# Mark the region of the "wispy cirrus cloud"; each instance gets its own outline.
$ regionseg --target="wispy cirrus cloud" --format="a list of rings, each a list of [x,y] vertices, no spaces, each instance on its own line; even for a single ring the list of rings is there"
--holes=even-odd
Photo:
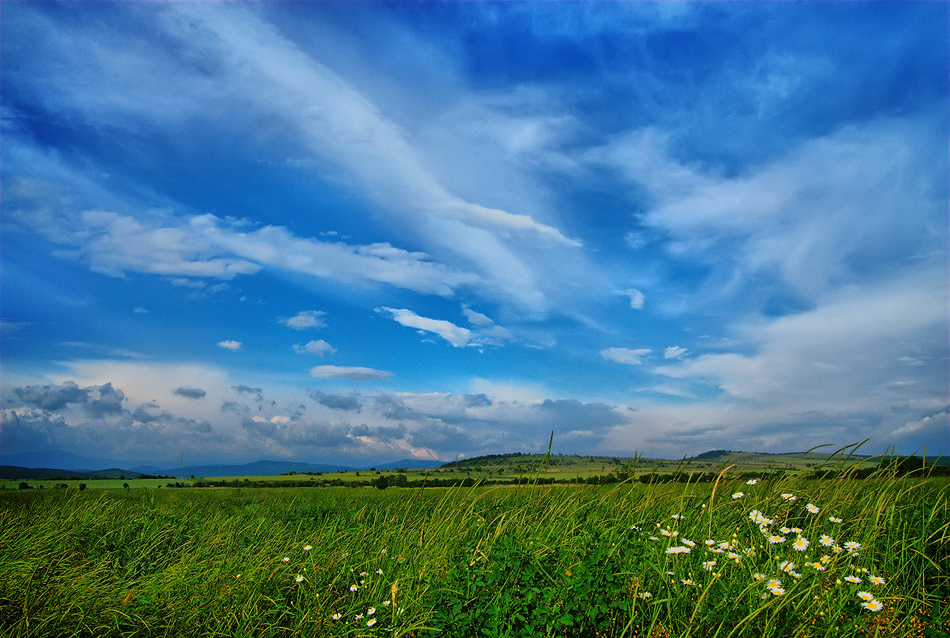
[[[458,220],[468,225],[509,232],[527,232],[555,242],[575,244],[554,227],[538,222],[530,217],[467,201],[449,192],[426,167],[409,136],[354,86],[285,37],[272,25],[251,11],[222,11],[210,6],[173,7],[159,19],[171,33],[182,38],[182,22],[187,20],[190,30],[201,30],[213,37],[203,51],[215,56],[236,85],[263,83],[270,95],[266,104],[257,102],[254,106],[282,116],[285,125],[299,135],[310,152],[344,167],[347,173],[390,206],[397,206],[402,214],[423,210],[435,217]],[[256,34],[253,43],[245,36],[250,33]],[[294,74],[285,73],[286,68],[294,68]]]
[[[92,270],[120,278],[128,272],[195,278],[172,280],[183,286],[204,286],[201,278],[229,280],[240,275],[254,275],[264,267],[355,285],[386,284],[428,294],[449,296],[460,286],[478,283],[479,276],[433,262],[424,253],[401,250],[386,243],[357,246],[296,236],[284,227],[267,226],[248,231],[248,222],[221,219],[213,215],[201,215],[182,218],[155,212],[144,218],[98,210],[76,212],[59,202],[50,202],[46,193],[54,186],[44,189],[13,180],[10,191],[8,215],[18,224],[39,233],[61,246],[60,255],[87,263]],[[288,319],[294,325],[304,325],[305,317]]]
[[[429,149],[389,116],[375,100],[267,19],[267,12],[244,8],[224,12],[213,6],[172,6],[136,11],[136,18],[148,22],[162,38],[142,40],[142,51],[131,52],[110,38],[100,38],[89,50],[102,74],[85,75],[83,83],[41,64],[33,70],[58,88],[44,105],[52,112],[87,122],[109,121],[108,134],[113,135],[144,126],[170,139],[180,139],[180,128],[210,129],[238,137],[266,122],[271,140],[280,140],[281,151],[298,157],[301,170],[331,171],[336,180],[369,199],[388,223],[447,266],[437,267],[414,250],[391,255],[389,244],[352,247],[339,242],[320,242],[271,225],[246,233],[217,232],[211,227],[202,228],[206,236],[229,254],[197,260],[188,258],[156,262],[140,256],[137,271],[166,270],[169,274],[231,277],[268,267],[287,266],[291,271],[346,281],[385,283],[431,294],[448,295],[461,284],[477,285],[483,294],[507,302],[522,311],[547,313],[553,307],[547,297],[557,287],[545,282],[558,272],[534,263],[540,253],[555,261],[581,245],[551,224],[536,219],[538,215],[552,215],[553,208],[531,206],[531,213],[503,210],[498,204],[478,201],[483,194],[461,195],[430,169]],[[135,260],[116,246],[107,246],[113,227],[100,240],[99,252],[85,252],[87,262],[104,272],[119,273]],[[81,25],[68,39],[44,41],[43,55],[66,63],[89,35]],[[130,101],[114,88],[144,85],[161,95],[176,94],[180,99],[158,108],[148,100]],[[180,225],[162,226],[154,244],[177,232],[185,240],[201,242]],[[188,53],[176,62],[159,53],[169,40]],[[55,32],[60,26],[54,16],[37,12],[29,18]],[[206,121],[205,113],[216,106],[236,114],[233,118]],[[150,235],[143,229],[129,228],[130,236]],[[190,244],[168,241],[185,249]]]
[[[946,146],[933,143],[946,133],[939,119],[922,115],[903,118],[885,118],[844,126],[823,136],[807,139],[766,163],[754,164],[735,177],[724,177],[678,161],[670,151],[670,134],[656,128],[646,128],[618,138],[589,154],[594,165],[611,165],[650,192],[651,206],[640,218],[645,228],[669,235],[667,250],[675,256],[686,256],[710,265],[710,273],[701,292],[705,298],[719,299],[743,296],[760,301],[763,295],[783,289],[807,306],[845,282],[871,281],[885,275],[889,264],[900,260],[911,266],[917,255],[945,248],[945,210],[946,188],[933,181],[932,165],[948,165]]]

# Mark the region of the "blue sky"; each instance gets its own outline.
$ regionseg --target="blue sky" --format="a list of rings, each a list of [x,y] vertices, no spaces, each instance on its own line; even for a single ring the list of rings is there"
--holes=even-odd
[[[359,464],[410,458],[443,459],[544,448],[553,429],[556,452],[679,457],[713,449],[785,452],[868,441],[863,452],[950,454],[948,355],[948,58],[948,4],[939,2],[827,3],[4,3],[2,17],[2,456],[58,450],[132,463],[243,462],[262,458]]]

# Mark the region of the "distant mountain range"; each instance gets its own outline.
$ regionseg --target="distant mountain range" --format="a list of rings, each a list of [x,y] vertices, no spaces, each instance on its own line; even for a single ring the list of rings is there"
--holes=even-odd
[[[145,465],[127,467],[125,462],[109,459],[93,459],[58,450],[47,450],[42,452],[26,453],[11,455],[0,455],[0,480],[24,479],[75,478],[103,477],[116,478],[123,476],[133,478],[142,474],[170,476],[182,478],[203,477],[273,476],[292,472],[301,473],[324,473],[344,471],[365,471],[372,467],[378,470],[392,471],[398,469],[425,469],[439,467],[443,462],[414,459],[405,459],[383,464],[356,467],[332,464],[261,460],[245,464],[216,464],[164,467]]]

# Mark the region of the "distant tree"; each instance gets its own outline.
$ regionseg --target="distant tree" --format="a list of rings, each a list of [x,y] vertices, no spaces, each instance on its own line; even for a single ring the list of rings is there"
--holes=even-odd
[[[86,485],[85,483],[80,483],[78,486],[79,490],[81,491],[85,490],[87,486]]]
[[[32,489],[30,485],[28,483],[24,481],[25,482],[20,482],[19,487],[19,489],[23,490],[28,489]]]
[[[389,485],[389,480],[387,476],[381,475],[373,480],[372,483],[375,487],[382,490],[386,489]]]
[[[125,489],[129,489],[130,487],[128,483],[123,483],[123,488]]]

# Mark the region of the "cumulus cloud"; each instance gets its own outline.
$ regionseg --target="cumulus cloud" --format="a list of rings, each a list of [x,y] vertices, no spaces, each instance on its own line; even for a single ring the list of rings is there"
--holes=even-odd
[[[651,349],[632,349],[617,347],[611,347],[601,351],[601,356],[605,359],[618,363],[630,365],[642,365],[642,358],[651,353]]]
[[[664,354],[664,359],[680,359],[686,353],[687,349],[679,346],[672,346],[665,349]]]
[[[355,367],[328,365],[314,367],[309,374],[315,378],[326,379],[342,379],[354,381],[365,381],[388,380],[393,376],[392,372],[365,367]]]
[[[305,344],[294,344],[293,349],[300,354],[313,354],[317,356],[324,356],[324,354],[331,354],[336,352],[336,349],[332,347],[329,343],[323,340],[312,340]]]
[[[455,325],[448,321],[422,317],[407,309],[397,309],[384,307],[377,311],[389,313],[396,322],[404,326],[414,328],[421,331],[434,333],[450,343],[455,347],[463,347],[468,344],[472,334],[470,330]]]
[[[279,320],[285,325],[295,330],[301,330],[324,327],[326,325],[323,317],[327,314],[323,311],[306,310],[308,311],[302,311],[292,317]]]
[[[200,399],[207,395],[204,389],[182,386],[174,390],[173,394],[190,399]]]
[[[240,384],[242,385],[234,385],[230,387],[239,394],[254,394],[260,396],[263,392],[263,388],[253,387],[246,385]]]
[[[222,348],[234,351],[240,350],[242,347],[242,342],[233,340],[225,340],[218,342],[218,346]]]

